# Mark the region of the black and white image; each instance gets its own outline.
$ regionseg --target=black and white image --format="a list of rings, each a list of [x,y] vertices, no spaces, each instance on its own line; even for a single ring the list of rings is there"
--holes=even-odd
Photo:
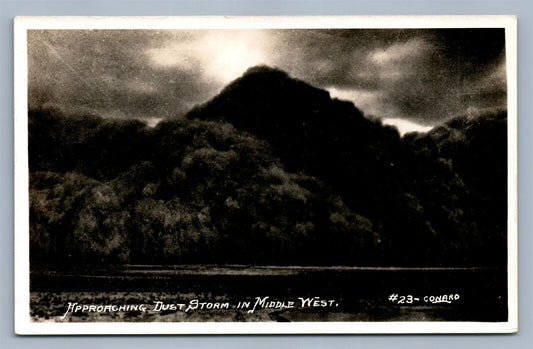
[[[482,19],[454,17],[404,18],[403,26],[386,25],[392,17],[377,18],[375,24],[364,17],[287,18],[252,18],[124,19],[91,19],[22,17],[16,30],[16,172],[16,237],[17,317],[22,333],[293,333],[418,332],[516,332],[516,163],[515,22],[511,17],[495,16]]]

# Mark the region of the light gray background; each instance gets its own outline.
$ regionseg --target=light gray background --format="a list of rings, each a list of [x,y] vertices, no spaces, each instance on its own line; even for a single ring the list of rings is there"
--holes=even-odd
[[[12,0],[0,0],[0,212],[0,348],[119,348],[236,348],[355,348],[533,348],[533,294],[532,290],[533,240],[532,184],[533,136],[533,51],[533,0],[356,0],[304,1],[262,0],[258,1],[244,0],[133,1],[117,0],[104,1]],[[20,337],[13,334],[13,124],[13,16],[20,15],[271,15],[363,15],[368,14],[378,15],[479,14],[513,14],[518,16],[518,83],[519,113],[518,117],[519,189],[519,334],[513,335],[378,335],[306,336],[135,336]]]

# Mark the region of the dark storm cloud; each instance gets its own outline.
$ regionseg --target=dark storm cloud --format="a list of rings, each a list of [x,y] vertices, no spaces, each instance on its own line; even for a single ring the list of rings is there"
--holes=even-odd
[[[29,59],[29,92],[30,106],[52,103],[69,110],[99,114],[108,117],[160,118],[187,112],[193,105],[205,102],[252,65],[263,64],[275,66],[286,71],[292,76],[329,90],[334,97],[351,100],[366,114],[386,119],[406,119],[425,125],[432,125],[456,115],[465,114],[476,115],[486,110],[506,109],[506,83],[503,29],[465,29],[407,30],[241,30],[151,31],[145,30],[99,31],[30,31],[28,37]]]

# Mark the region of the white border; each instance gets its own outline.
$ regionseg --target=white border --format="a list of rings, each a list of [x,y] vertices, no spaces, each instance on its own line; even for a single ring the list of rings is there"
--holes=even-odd
[[[15,99],[14,104],[14,149],[15,257],[15,333],[20,334],[243,334],[309,334],[332,333],[513,333],[518,330],[517,295],[518,288],[517,249],[517,29],[516,16],[481,15],[477,16],[223,16],[155,17],[103,17],[61,16],[15,17],[14,24],[15,43],[14,50]],[[35,323],[29,320],[29,221],[27,105],[27,29],[207,29],[217,29],[362,28],[505,28],[508,102],[508,301],[509,317],[507,322],[488,323],[484,322],[361,322],[237,323],[233,322],[209,323]]]

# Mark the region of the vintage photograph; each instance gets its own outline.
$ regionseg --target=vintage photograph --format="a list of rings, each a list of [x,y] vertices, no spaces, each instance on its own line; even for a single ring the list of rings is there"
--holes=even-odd
[[[371,20],[365,17],[177,18],[17,18],[15,28],[16,248],[16,316],[22,333],[127,333],[299,333],[416,332],[515,332],[516,322],[516,21],[508,16],[484,17],[420,17],[398,21],[389,16]],[[135,323],[150,323],[141,332]]]

